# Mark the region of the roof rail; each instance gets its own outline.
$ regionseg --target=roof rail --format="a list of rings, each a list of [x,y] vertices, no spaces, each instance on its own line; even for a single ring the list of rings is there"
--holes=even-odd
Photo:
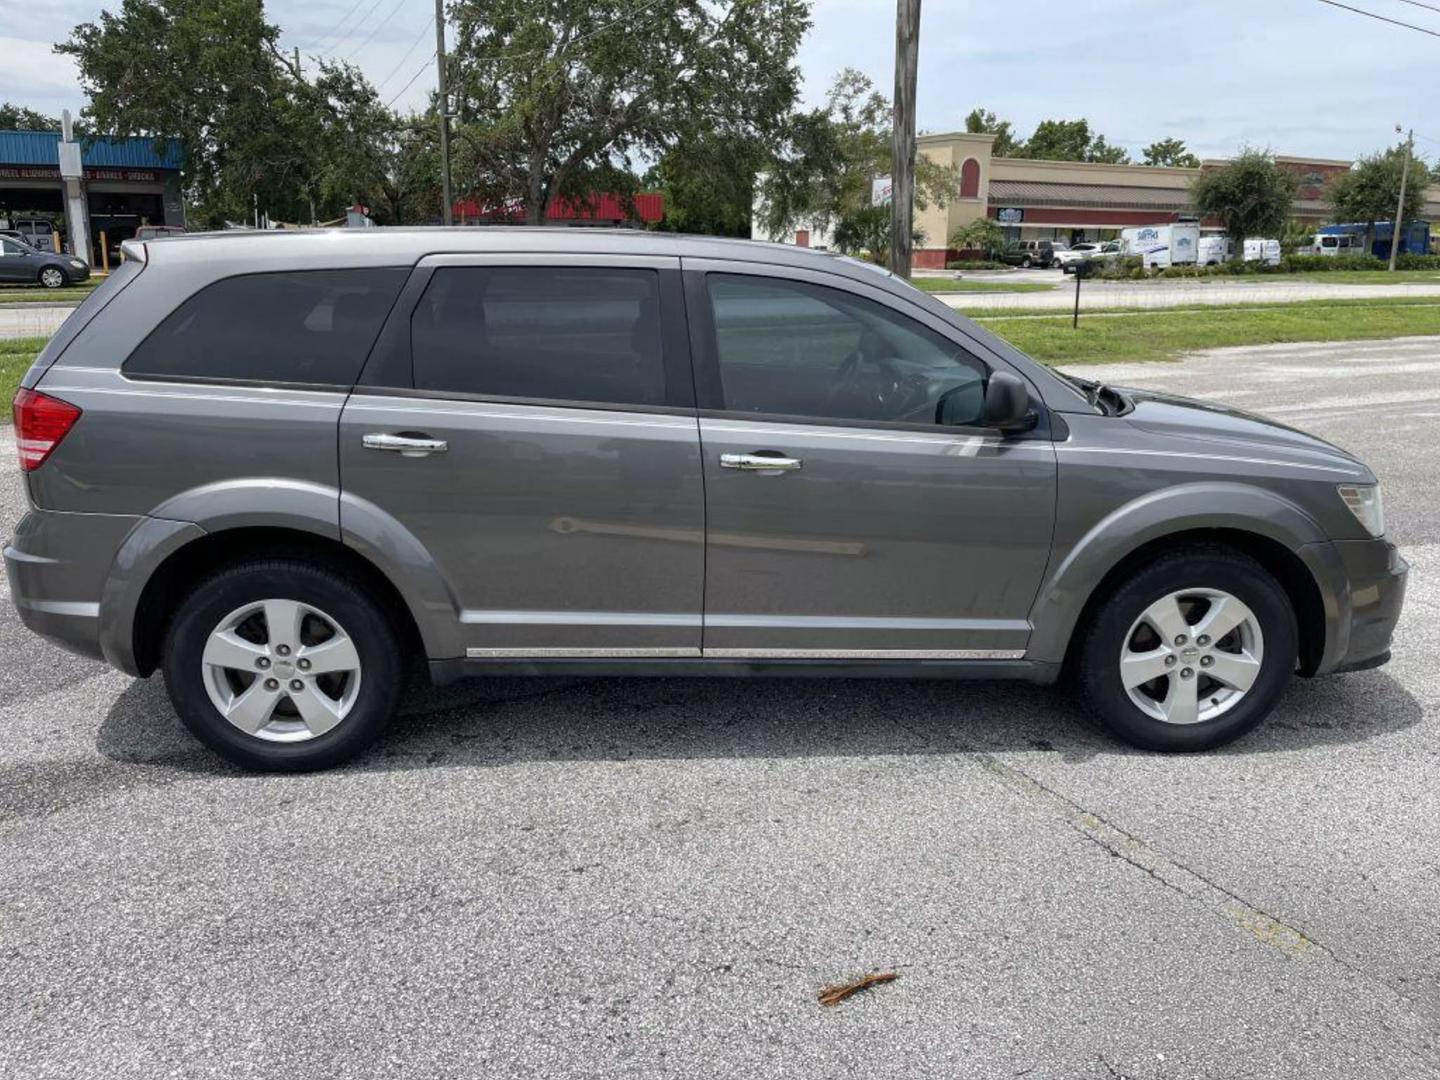
[[[144,264],[147,260],[146,244],[132,239],[122,242],[120,247],[122,255],[126,261],[134,261]]]

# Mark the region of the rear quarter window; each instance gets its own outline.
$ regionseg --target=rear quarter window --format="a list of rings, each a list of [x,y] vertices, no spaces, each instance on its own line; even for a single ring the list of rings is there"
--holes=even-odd
[[[131,354],[121,369],[131,376],[345,387],[352,386],[408,273],[408,267],[263,273],[218,280],[181,304]]]

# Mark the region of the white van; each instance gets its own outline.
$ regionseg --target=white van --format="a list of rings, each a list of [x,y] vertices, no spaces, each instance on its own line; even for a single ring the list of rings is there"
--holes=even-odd
[[[1281,245],[1277,239],[1247,238],[1244,242],[1244,250],[1243,257],[1246,262],[1258,261],[1265,265],[1278,266],[1281,261]]]
[[[1348,233],[1344,234],[1320,234],[1315,236],[1311,248],[1311,253],[1331,257],[1343,255],[1361,255],[1366,254],[1364,234]]]
[[[1200,266],[1216,266],[1229,260],[1231,247],[1227,236],[1213,234],[1201,236],[1198,241],[1196,261]]]
[[[1192,265],[1196,263],[1200,237],[1199,226],[1190,222],[1123,229],[1121,235],[1126,255],[1140,256],[1145,269],[1161,269],[1174,265]]]

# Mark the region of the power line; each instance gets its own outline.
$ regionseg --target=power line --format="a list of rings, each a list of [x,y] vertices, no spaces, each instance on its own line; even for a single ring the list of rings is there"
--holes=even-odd
[[[314,38],[306,45],[299,46],[302,50],[308,52],[313,50],[315,46],[328,39],[345,25],[366,0],[356,0],[356,2],[329,30]]]
[[[379,22],[374,26],[364,40],[345,57],[347,61],[351,59],[368,45],[382,28],[407,4],[410,0],[399,0],[396,6]]]
[[[343,43],[355,35],[365,24],[379,7],[383,0],[374,0],[374,2],[350,29],[341,31],[331,44],[330,49],[335,50]],[[347,20],[341,20],[343,24]],[[365,0],[361,0],[362,5]]]
[[[1440,31],[1434,30],[1411,24],[1333,0],[1318,0],[1318,2],[1334,7],[1435,37],[1440,38]]]
[[[630,11],[579,36],[568,42],[554,55],[558,58],[567,49],[592,38],[618,25],[629,21],[658,5],[663,0],[648,0]],[[548,47],[511,53],[504,51],[487,56],[479,56],[475,58],[477,62],[487,63],[505,60],[516,60],[550,55]]]
[[[1429,3],[1422,2],[1422,0],[1401,0],[1401,2],[1409,4],[1413,6],[1437,12],[1440,12],[1440,7]]]
[[[426,34],[430,31],[434,23],[433,15],[421,30],[405,53],[386,77],[376,86],[377,90],[388,84],[403,67]]]
[[[387,109],[413,85],[416,80],[427,70],[431,62],[436,59],[438,52],[432,52],[432,54],[391,99],[386,104]]]

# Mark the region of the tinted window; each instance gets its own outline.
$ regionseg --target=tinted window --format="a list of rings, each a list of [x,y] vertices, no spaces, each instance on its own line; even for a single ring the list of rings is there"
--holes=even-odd
[[[778,279],[716,274],[708,278],[714,318],[717,353],[725,408],[739,411],[844,420],[920,423],[975,424],[981,420],[985,369],[981,363],[938,334],[880,304],[840,290]]]
[[[316,384],[351,387],[409,270],[403,268],[255,274],[226,279],[211,285],[183,303],[156,328],[125,363],[126,374],[237,379],[270,383]]]
[[[414,386],[421,389],[492,396],[660,406],[666,399],[659,307],[659,277],[655,271],[634,269],[534,267],[454,267],[437,269],[411,320]]]
[[[0,250],[5,255],[12,256],[24,254],[28,253],[27,249],[18,242],[8,239],[0,238]]]

